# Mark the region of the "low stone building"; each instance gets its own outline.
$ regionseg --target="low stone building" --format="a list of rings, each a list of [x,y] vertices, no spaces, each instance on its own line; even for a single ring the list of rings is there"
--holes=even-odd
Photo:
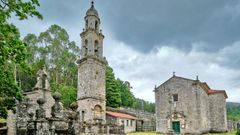
[[[124,132],[126,133],[135,132],[136,130],[136,120],[137,118],[131,115],[117,112],[107,112],[107,114],[106,119],[108,124],[113,124],[120,125],[124,126]]]
[[[199,81],[198,78],[195,80],[179,77],[175,75],[159,86],[155,88],[156,112],[156,132],[164,133],[168,133],[173,131],[180,133],[199,134],[211,132],[226,132],[227,130],[226,103],[227,93],[223,90],[213,90],[204,82]]]

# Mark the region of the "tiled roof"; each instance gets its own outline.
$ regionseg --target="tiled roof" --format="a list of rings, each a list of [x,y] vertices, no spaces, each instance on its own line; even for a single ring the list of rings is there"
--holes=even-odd
[[[224,94],[227,99],[227,95],[225,90],[217,90],[209,89],[208,92],[208,94],[223,93],[224,93]]]
[[[109,115],[113,117],[121,118],[130,119],[135,119],[137,118],[131,115],[122,113],[114,112],[109,112],[108,110],[107,115]]]
[[[215,90],[210,89],[209,88],[208,93],[212,94],[210,93],[214,93],[225,92],[224,90]]]

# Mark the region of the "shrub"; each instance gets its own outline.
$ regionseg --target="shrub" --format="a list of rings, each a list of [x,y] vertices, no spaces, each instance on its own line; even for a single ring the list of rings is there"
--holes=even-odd
[[[240,129],[237,129],[236,135],[240,135]]]

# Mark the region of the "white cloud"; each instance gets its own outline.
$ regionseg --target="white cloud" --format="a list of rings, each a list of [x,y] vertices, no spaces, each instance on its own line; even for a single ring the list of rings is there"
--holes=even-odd
[[[173,47],[169,47],[168,45],[160,45],[163,47],[156,48],[147,54],[143,54],[136,51],[127,45],[122,42],[115,40],[114,37],[107,36],[105,43],[105,55],[107,58],[110,65],[112,66],[117,77],[130,82],[133,87],[133,92],[136,97],[144,99],[150,101],[154,102],[154,95],[153,90],[155,84],[159,85],[165,81],[172,76],[172,72],[176,71],[176,75],[188,78],[195,79],[196,75],[199,75],[199,79],[202,81],[206,81],[212,89],[226,89],[229,97],[228,101],[240,102],[238,95],[240,94],[240,83],[234,83],[237,81],[235,79],[240,77],[240,72],[239,70],[221,66],[219,63],[230,59],[225,59],[229,56],[228,53],[232,52],[236,52],[236,48],[240,48],[240,44],[236,43],[231,46],[226,47],[217,52],[210,53],[197,51],[198,50],[193,48],[190,52],[185,52]],[[195,43],[194,46],[198,46],[199,43]]]

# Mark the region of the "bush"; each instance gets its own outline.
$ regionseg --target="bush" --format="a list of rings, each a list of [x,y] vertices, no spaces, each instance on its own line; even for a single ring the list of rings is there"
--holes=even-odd
[[[237,129],[236,135],[240,135],[240,129]]]

